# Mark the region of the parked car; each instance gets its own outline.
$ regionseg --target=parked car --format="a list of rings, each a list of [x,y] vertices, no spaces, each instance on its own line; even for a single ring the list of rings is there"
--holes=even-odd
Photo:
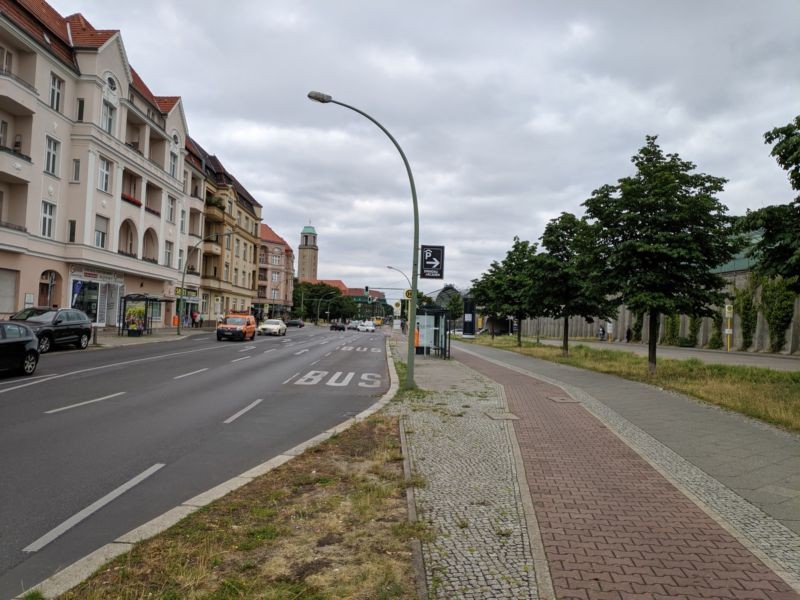
[[[361,332],[375,332],[375,324],[371,321],[366,321],[358,325],[357,330]]]
[[[7,371],[15,371],[28,376],[34,373],[38,364],[39,354],[38,348],[39,340],[33,330],[21,322],[0,321],[0,370]]]
[[[352,320],[347,326],[347,330],[358,330],[358,327],[361,323],[361,321],[356,320]]]
[[[81,349],[85,349],[91,340],[92,330],[92,322],[84,312],[76,309],[59,309],[44,307],[28,307],[11,316],[9,320],[24,322],[36,335],[38,339],[38,353],[43,354],[49,352],[54,346],[74,345]]]
[[[257,333],[260,335],[275,335],[277,336],[286,335],[287,325],[286,323],[279,319],[269,319],[264,321],[258,326]]]
[[[238,339],[243,341],[249,338],[254,339],[256,335],[256,328],[255,319],[252,315],[243,313],[230,313],[217,325],[216,334],[218,342],[224,339]]]
[[[346,327],[344,323],[338,322],[333,322],[335,323],[331,323],[330,328],[331,331],[345,331]]]
[[[296,327],[300,328],[304,327],[304,322],[300,319],[292,319],[286,322],[287,327]]]

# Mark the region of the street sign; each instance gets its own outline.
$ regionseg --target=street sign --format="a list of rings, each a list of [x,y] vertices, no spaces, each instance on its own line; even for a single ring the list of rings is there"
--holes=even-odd
[[[726,305],[725,306],[725,317],[728,318],[734,317],[733,316],[734,309],[733,305],[728,304]]]
[[[394,305],[395,308],[399,308],[401,307],[401,303],[398,301],[399,302],[395,302]]]
[[[443,279],[444,263],[444,246],[431,246],[421,245],[421,268],[420,277],[428,279]]]
[[[410,300],[412,298],[413,294],[411,289],[407,289],[404,293],[404,297],[406,300]]]

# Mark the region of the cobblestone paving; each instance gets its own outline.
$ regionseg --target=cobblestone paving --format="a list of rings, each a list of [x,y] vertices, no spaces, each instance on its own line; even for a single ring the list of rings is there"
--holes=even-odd
[[[534,564],[512,450],[510,421],[501,418],[506,409],[501,391],[496,384],[455,362],[427,359],[416,361],[415,378],[418,386],[427,392],[419,399],[390,404],[386,409],[401,414],[413,473],[424,478],[425,485],[414,490],[418,520],[430,523],[435,533],[435,540],[422,544],[429,598],[500,599],[538,599]]]
[[[521,418],[515,425],[557,597],[566,599],[703,598],[799,599],[799,595],[761,560],[620,439],[580,403],[563,402],[564,389],[464,354],[460,360],[503,384],[511,411]]]

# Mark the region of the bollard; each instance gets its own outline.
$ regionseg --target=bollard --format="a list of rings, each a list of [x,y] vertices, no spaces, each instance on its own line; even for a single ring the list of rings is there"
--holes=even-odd
[[[93,334],[93,345],[97,346],[98,344],[97,338],[98,334],[98,328],[94,325],[96,324],[92,324]]]

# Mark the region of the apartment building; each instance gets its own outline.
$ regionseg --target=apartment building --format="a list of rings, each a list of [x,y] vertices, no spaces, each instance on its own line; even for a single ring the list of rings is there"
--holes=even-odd
[[[260,224],[260,241],[258,271],[258,295],[256,307],[265,317],[288,318],[293,304],[294,274],[294,252],[287,242],[266,224]]]
[[[189,258],[201,261],[190,264],[199,271],[201,291],[199,312],[206,318],[216,317],[230,311],[252,311],[257,294],[257,272],[259,245],[259,227],[261,220],[261,206],[235,177],[228,172],[217,157],[208,153],[193,139],[189,138],[190,155],[202,165],[204,173],[205,209],[204,215],[205,233],[201,254]]]
[[[260,206],[224,168],[191,140],[180,96],[156,96],[130,64],[119,30],[97,30],[80,14],[63,17],[42,0],[0,0],[0,317],[31,305],[70,306],[86,311],[96,324],[114,326],[122,319],[120,298],[137,293],[152,298],[152,326],[172,325],[181,299],[184,315],[198,309],[208,319],[229,309],[248,310],[256,296]]]

